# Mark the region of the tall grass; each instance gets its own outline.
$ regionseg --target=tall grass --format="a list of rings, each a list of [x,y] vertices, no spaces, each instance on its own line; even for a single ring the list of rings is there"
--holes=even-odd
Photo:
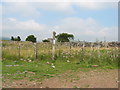
[[[56,47],[55,52],[55,60],[68,61],[73,61],[77,63],[93,64],[102,65],[111,65],[118,66],[118,62],[119,56],[118,58],[119,52],[117,47],[113,47],[107,48],[106,47],[100,48],[96,47],[92,47],[92,50],[91,47],[83,47],[85,48],[79,47],[72,47],[71,50],[69,46],[67,46],[58,44],[54,47]],[[3,44],[2,51],[2,56],[3,60],[7,59],[9,60],[13,60],[28,59],[35,60],[35,53],[34,55],[35,45],[33,43],[27,42],[4,42]],[[40,60],[47,60],[51,61],[52,59],[52,44],[50,43],[37,43],[37,59]],[[20,58],[19,55],[19,51],[18,46],[19,48],[19,43],[20,43]]]

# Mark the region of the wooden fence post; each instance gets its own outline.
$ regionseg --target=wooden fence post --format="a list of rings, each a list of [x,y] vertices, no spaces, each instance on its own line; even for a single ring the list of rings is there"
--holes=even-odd
[[[70,44],[70,51],[71,49],[71,42],[69,42]]]
[[[82,51],[82,60],[84,60],[84,53],[85,41],[83,42]]]
[[[20,60],[20,43],[18,41],[18,56]]]
[[[91,56],[92,56],[93,46],[92,42],[91,44],[90,55]]]
[[[37,43],[34,43],[34,47],[35,47],[34,51],[35,59],[37,59]]]
[[[62,42],[59,42],[58,45],[58,50],[59,48],[58,55],[59,57],[60,55],[60,43]]]
[[[97,48],[98,50],[98,58],[100,58],[100,46],[99,44]]]
[[[71,50],[72,52],[71,47],[72,49],[71,41],[69,42],[70,48],[69,47],[70,51],[69,49],[70,53],[69,52],[70,55],[69,56],[71,57]]]

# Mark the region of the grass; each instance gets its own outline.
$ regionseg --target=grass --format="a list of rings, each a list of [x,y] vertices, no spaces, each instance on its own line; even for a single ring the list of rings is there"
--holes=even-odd
[[[61,47],[56,49],[55,56],[55,60],[51,60],[51,46],[50,42],[49,44],[42,43],[38,44],[38,55],[37,59],[35,59],[34,52],[34,47],[31,45],[34,45],[27,42],[22,42],[21,51],[21,55],[22,56],[18,57],[18,50],[16,42],[12,42],[8,43],[5,42],[3,45],[2,56],[3,60],[2,61],[2,65],[3,81],[8,80],[14,80],[25,79],[25,78],[31,81],[33,80],[40,81],[45,80],[43,79],[50,78],[55,76],[59,76],[59,74],[61,74],[67,71],[72,70],[73,72],[77,72],[79,70],[87,72],[87,71],[95,69],[117,69],[118,67],[118,61],[119,59],[118,54],[118,50],[115,48],[109,48],[107,51],[106,48],[102,48],[99,50],[95,48],[92,50],[89,48],[84,48],[84,50],[82,53],[81,48],[76,47],[71,49],[71,50],[67,47],[62,45]],[[94,67],[91,65],[98,65],[98,67]],[[49,62],[51,64],[46,64]],[[76,77],[75,79],[80,79]],[[100,56],[99,54],[100,52]]]
[[[45,63],[49,61],[48,60],[36,61],[29,62],[25,61],[18,61],[6,60],[4,61],[3,62],[3,72],[2,72],[5,79],[15,80],[22,79],[26,78],[31,81],[32,80],[42,81],[43,80],[47,78],[53,77],[63,73],[69,70],[71,70],[75,72],[77,72],[78,69],[82,71],[88,71],[94,69],[115,69],[115,67],[108,65],[110,66],[103,66],[95,67],[91,67],[91,65],[87,65],[80,63],[82,64],[77,64],[74,62],[70,62],[70,63],[63,61],[57,60],[54,62],[55,68],[52,68],[52,66]],[[18,66],[7,66],[9,65],[20,65]],[[50,62],[52,62],[51,60]],[[33,73],[30,73],[31,72]]]

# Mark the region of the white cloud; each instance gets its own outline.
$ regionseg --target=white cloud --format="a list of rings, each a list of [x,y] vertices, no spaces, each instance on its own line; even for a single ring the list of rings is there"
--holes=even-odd
[[[109,8],[115,8],[116,7],[117,9],[118,3],[116,2],[78,2],[74,4],[81,8],[91,10],[99,10]]]
[[[6,18],[8,19],[4,19],[3,22],[3,29],[2,33],[3,31],[3,36],[7,37],[11,37],[12,35],[15,36],[19,35],[23,37],[22,38],[24,41],[26,37],[27,36],[31,34],[33,34],[38,37],[38,40],[40,40],[50,36],[50,33],[49,26],[48,26],[41,24],[40,24],[33,20],[23,21],[18,21],[17,19],[13,18]]]
[[[59,33],[65,32],[69,33],[73,33],[76,37],[76,39],[79,38],[80,40],[84,40],[93,41],[97,39],[95,38],[101,39],[99,40],[103,40],[105,36],[107,39],[108,40],[117,40],[118,35],[117,37],[118,30],[117,27],[104,27],[98,24],[94,19],[90,18],[85,19],[77,18],[66,18],[62,20],[61,20],[60,24],[57,25],[57,27],[60,27],[55,30]]]
[[[20,19],[19,20],[14,18],[9,18],[5,20],[3,20],[3,35],[11,37],[9,36],[14,35],[22,35],[23,38],[30,34],[34,34],[40,39],[46,38],[47,37],[51,37],[52,31],[50,27],[46,25],[40,24],[33,19],[38,18],[43,14],[38,10],[41,9],[48,11],[53,11],[62,13],[67,14],[71,14],[75,13],[75,11],[73,7],[74,5],[78,7],[83,9],[94,10],[98,10],[108,8],[112,8],[117,7],[117,3],[113,3],[106,2],[108,3],[102,2],[95,2],[97,1],[91,2],[69,2],[71,1],[65,2],[47,2],[45,3],[41,2],[35,3],[37,2],[30,3],[29,1],[25,0],[23,1],[25,2],[20,1],[19,4],[16,0],[16,2],[9,2],[3,3],[3,15],[14,15],[15,17],[19,16],[23,19],[29,18],[28,19],[27,21],[19,21]],[[82,19],[83,18],[78,18],[72,17],[74,18],[66,18],[60,21],[56,21],[58,22],[58,24],[55,28],[55,30],[59,33],[66,32],[75,34],[76,38],[78,38],[81,40],[95,40],[96,38],[103,39],[105,35],[107,39],[112,40],[116,40],[117,38],[117,27],[104,27],[100,25],[92,18]],[[2,6],[0,4],[0,13],[1,11]],[[0,14],[1,16],[1,13]]]
[[[61,12],[65,14],[73,14],[75,13],[75,9],[73,7],[74,5],[78,7],[83,9],[94,10],[98,10],[108,8],[113,8],[117,7],[118,3],[115,3],[111,2],[113,3],[106,2],[108,3],[104,2],[40,2],[36,3],[38,2],[32,2],[34,3],[29,2],[25,1],[27,2],[9,2],[3,3],[3,15],[12,15],[19,16],[19,17],[32,19],[34,18],[38,18],[43,14],[38,10],[41,9],[49,11]]]
[[[14,18],[10,18],[3,20],[3,30],[9,30],[7,29],[12,30],[25,30],[32,31],[30,30],[39,31],[43,30],[47,27],[45,25],[39,24],[33,20],[25,21],[19,21]]]
[[[101,4],[100,2],[98,3],[99,2],[79,2],[75,4],[81,8],[90,9],[94,10],[103,9],[105,7],[102,2]]]
[[[17,20],[14,18],[8,18],[8,21],[15,22]]]
[[[35,34],[33,35],[37,36],[38,40],[43,40],[41,39],[52,37],[52,31],[56,31],[58,33],[56,34],[65,32],[74,34],[76,39],[83,40],[91,41],[95,41],[97,37],[99,40],[103,40],[105,36],[106,38],[106,39],[111,41],[113,40],[117,40],[118,31],[117,27],[104,27],[98,24],[99,23],[92,18],[81,19],[83,18],[68,17],[70,18],[64,18],[63,20],[59,21],[58,25],[53,26],[53,29],[51,25],[51,27],[46,25],[40,24],[33,20],[23,21],[18,21],[17,19],[13,18],[9,18],[4,20],[3,23],[3,36],[11,37],[12,35],[15,36],[20,35],[22,38],[22,40],[25,40],[26,36],[30,35],[31,34]]]
[[[58,2],[60,3],[52,2],[53,3],[49,2],[45,3],[46,2],[42,3],[31,3],[37,8],[41,8],[45,10],[52,11],[54,11],[66,13],[74,13],[74,11],[72,7],[72,3],[68,2],[70,3]]]
[[[11,2],[13,3],[7,2],[9,3],[4,3],[3,6],[3,14],[5,15],[9,15],[7,14],[12,15],[23,17],[26,18],[35,18],[40,16],[41,14],[37,9],[37,8],[33,6],[29,3],[25,2],[24,3],[22,2],[17,3],[19,2]]]
[[[2,9],[3,7],[3,15],[14,15],[21,18],[27,18],[29,19],[38,18],[42,15],[40,11],[38,10],[41,9],[49,11],[61,12],[65,14],[70,14],[74,13],[74,11],[71,5],[71,3],[63,3],[62,2],[60,3],[51,2],[53,3],[48,2],[46,3],[41,3],[43,2],[39,3],[33,2],[34,3],[26,2],[5,2],[7,3],[3,3]]]

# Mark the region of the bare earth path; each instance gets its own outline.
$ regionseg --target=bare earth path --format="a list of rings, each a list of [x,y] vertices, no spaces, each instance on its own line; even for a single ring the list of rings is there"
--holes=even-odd
[[[28,81],[27,79],[21,80],[16,80],[13,82],[8,81],[8,82],[3,83],[3,88],[118,88],[118,71],[117,69],[111,70],[101,70],[95,69],[97,70],[91,70],[86,72],[80,71],[75,72],[73,71],[69,71],[65,73],[55,77],[48,79],[47,79],[42,82]]]

